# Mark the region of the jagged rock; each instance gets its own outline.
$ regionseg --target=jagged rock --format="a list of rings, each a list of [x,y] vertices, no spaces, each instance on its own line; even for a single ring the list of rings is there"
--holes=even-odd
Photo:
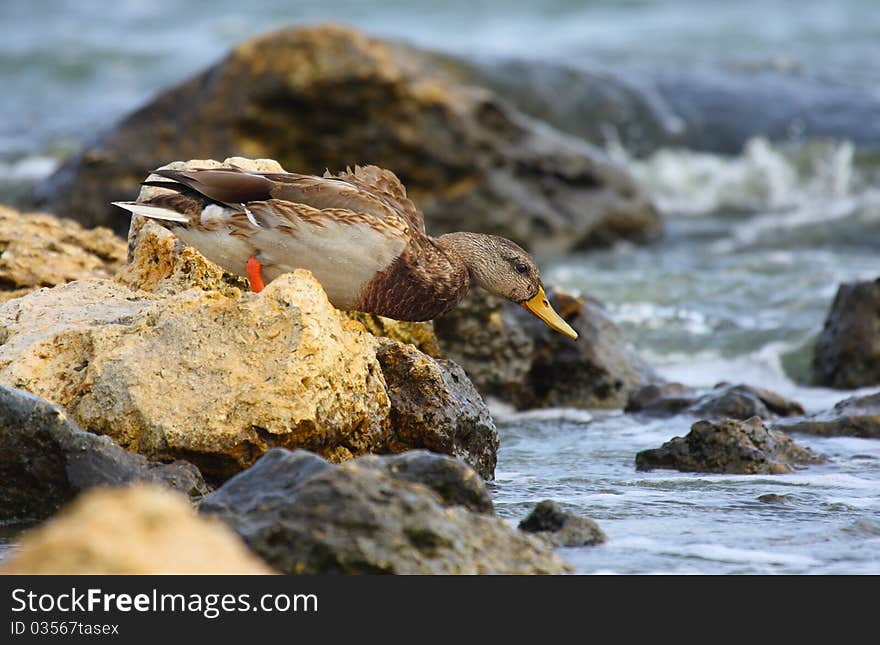
[[[842,284],[839,288],[815,348],[813,363],[813,380],[814,384],[843,389],[851,389],[880,384],[880,278],[872,281]]]
[[[75,221],[62,219],[43,213],[22,213],[0,204],[0,302],[23,295],[37,288],[62,284],[77,279],[89,277],[110,277],[125,259],[125,244],[107,228],[85,229]]]
[[[0,567],[0,574],[267,574],[272,571],[247,550],[238,537],[220,522],[196,515],[185,496],[158,487],[143,484],[117,489],[97,489],[85,493],[47,523],[23,535],[20,546]]]
[[[137,481],[163,483],[190,496],[199,497],[207,493],[208,489],[194,465],[182,461],[166,464],[149,462],[142,456],[125,450],[106,436],[98,436],[84,431],[58,406],[26,392],[0,385],[0,520],[33,520],[48,517],[80,492],[101,485],[118,486]]]
[[[417,448],[423,448],[457,457],[466,461],[482,476],[489,479],[493,478],[499,441],[497,432],[487,406],[462,369],[451,361],[434,359],[406,345],[382,339],[379,343],[377,355],[388,389],[391,406],[391,422],[395,432],[389,442],[389,451],[396,452]]]
[[[473,291],[459,307],[435,322],[435,332],[442,348],[451,359],[461,365],[482,394],[511,403],[519,408],[552,407],[623,408],[633,393],[652,377],[650,369],[625,342],[619,329],[607,315],[598,301],[587,298],[576,298],[558,289],[550,288],[548,295],[555,309],[580,334],[576,342],[555,332],[524,310],[480,290]]]
[[[234,150],[251,157],[272,157],[291,171],[316,174],[371,162],[392,169],[403,181],[411,198],[425,211],[432,235],[460,229],[499,234],[527,244],[531,251],[547,254],[623,238],[639,239],[656,235],[661,227],[658,212],[626,171],[609,160],[600,150],[522,115],[487,90],[463,82],[451,73],[444,57],[369,37],[338,25],[279,30],[243,43],[210,69],[172,88],[132,114],[66,164],[38,189],[38,201],[90,225],[104,224],[123,234],[129,223],[108,203],[134,197],[140,177],[169,160],[209,156],[219,158]]]
[[[440,475],[441,488],[448,489],[463,472],[460,463],[448,457],[421,455],[418,459],[433,458],[426,483],[415,482],[414,469],[399,469],[400,457],[361,457],[335,466],[307,452],[276,449],[266,454],[254,466],[230,480],[201,503],[202,512],[218,516],[241,535],[249,547],[280,572],[291,574],[392,573],[400,574],[561,573],[569,569],[545,542],[512,529],[505,521],[484,513],[475,513],[459,503],[460,495],[447,492],[439,496],[430,482],[438,482],[437,471],[448,470],[453,476]],[[472,470],[463,480],[467,490],[480,479]],[[383,467],[382,462],[391,459],[391,465]]]
[[[606,535],[593,520],[577,516],[563,510],[559,504],[551,500],[545,500],[538,503],[529,515],[520,522],[519,529],[528,532],[533,533],[547,540],[555,546],[568,547],[600,544],[607,540]]]
[[[649,470],[657,468],[673,469],[688,472],[702,472],[736,474],[779,474],[791,472],[794,466],[821,462],[825,459],[808,449],[800,447],[783,433],[766,427],[758,417],[744,421],[728,419],[716,423],[703,420],[695,423],[686,437],[675,437],[659,448],[641,451],[636,456],[636,466],[638,470]]]
[[[844,400],[836,404],[832,410],[809,416],[804,418],[781,421],[775,424],[773,428],[787,432],[797,432],[825,436],[838,436],[842,435],[869,438],[880,438],[880,392],[866,396],[852,397]]]

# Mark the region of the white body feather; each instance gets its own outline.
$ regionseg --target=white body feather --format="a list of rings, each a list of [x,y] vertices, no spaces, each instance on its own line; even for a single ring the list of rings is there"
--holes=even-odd
[[[341,221],[330,216],[320,220],[320,225],[304,220],[297,221],[293,235],[282,229],[256,225],[250,235],[231,235],[232,227],[216,226],[238,211],[213,204],[204,209],[199,219],[201,227],[168,225],[169,230],[186,244],[197,249],[209,260],[234,274],[246,275],[246,261],[253,256],[263,265],[262,275],[266,283],[282,274],[300,268],[308,269],[322,285],[334,307],[349,309],[355,305],[365,285],[379,272],[389,267],[402,252],[406,244],[404,239],[384,235],[364,222]],[[172,222],[190,223],[190,219],[170,210],[140,204],[119,202],[119,206],[144,217]]]

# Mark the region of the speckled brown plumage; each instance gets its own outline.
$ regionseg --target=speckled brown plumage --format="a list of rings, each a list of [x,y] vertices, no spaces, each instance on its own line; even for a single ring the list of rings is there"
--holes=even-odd
[[[523,249],[511,241],[494,236],[460,232],[433,238],[426,233],[424,219],[393,172],[372,166],[347,169],[338,175],[319,177],[292,173],[247,171],[236,167],[161,169],[146,184],[166,190],[138,202],[116,202],[137,215],[153,218],[228,271],[247,275],[256,291],[281,274],[300,268],[309,269],[324,287],[330,302],[341,309],[353,309],[405,321],[434,320],[456,306],[474,284],[528,308],[552,327],[575,338],[576,333],[555,314],[543,294],[538,268]]]
[[[410,248],[405,249],[398,259],[387,269],[378,273],[363,289],[354,309],[374,313],[398,320],[415,321],[431,320],[451,311],[468,292],[470,285],[467,269],[460,260],[450,260],[448,255],[431,243],[420,245],[418,256],[413,256]]]

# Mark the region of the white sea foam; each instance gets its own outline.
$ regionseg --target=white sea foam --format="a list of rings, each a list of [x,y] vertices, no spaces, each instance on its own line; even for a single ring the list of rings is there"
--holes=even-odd
[[[13,183],[38,181],[50,175],[57,167],[59,163],[58,159],[44,155],[31,155],[12,161],[0,161],[0,182]]]
[[[610,155],[626,165],[665,211],[685,215],[701,215],[727,210],[741,212],[792,211],[793,222],[809,221],[823,213],[833,216],[849,209],[844,198],[851,196],[854,174],[854,147],[850,142],[828,143],[814,143],[799,149],[786,148],[759,137],[748,141],[739,156],[725,156],[682,149],[662,149],[643,160],[631,159],[620,145],[611,144],[608,151]]]

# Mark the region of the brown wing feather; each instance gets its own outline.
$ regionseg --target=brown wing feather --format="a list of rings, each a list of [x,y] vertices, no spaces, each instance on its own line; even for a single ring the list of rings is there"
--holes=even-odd
[[[198,192],[212,200],[231,205],[254,201],[269,199],[273,183],[266,178],[257,174],[245,172],[237,169],[221,169],[176,170],[164,169],[155,170],[154,173],[169,179],[172,179]]]
[[[374,165],[355,166],[354,170],[348,169],[344,172],[337,175],[338,178],[347,182],[382,199],[386,203],[393,205],[400,215],[406,219],[413,230],[425,233],[425,226],[423,214],[407,196],[406,189],[394,173]]]
[[[175,170],[165,169],[153,171],[158,175],[175,181],[215,201],[234,206],[241,204],[274,199],[305,204],[317,209],[344,209],[384,219],[403,218],[414,232],[425,234],[423,215],[406,196],[405,188],[392,172],[374,166],[358,167],[353,172],[348,171],[336,177],[319,177],[292,173],[252,172],[237,168]]]

